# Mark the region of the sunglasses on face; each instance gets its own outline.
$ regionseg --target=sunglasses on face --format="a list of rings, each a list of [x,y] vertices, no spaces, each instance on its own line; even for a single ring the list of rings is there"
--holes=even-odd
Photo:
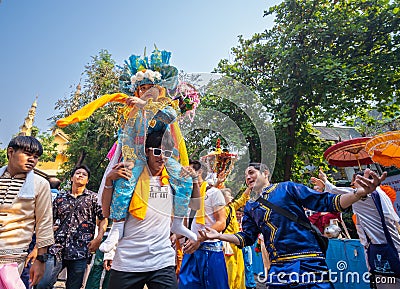
[[[153,155],[156,156],[160,156],[161,154],[166,158],[170,158],[172,156],[173,152],[170,150],[163,150],[159,148],[148,148],[153,151]]]

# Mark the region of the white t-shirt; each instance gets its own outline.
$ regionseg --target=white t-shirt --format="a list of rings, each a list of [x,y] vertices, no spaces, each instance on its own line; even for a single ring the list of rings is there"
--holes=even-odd
[[[356,223],[357,232],[360,238],[360,243],[365,246],[367,245],[367,240],[365,234],[367,234],[373,244],[383,244],[387,243],[383,230],[380,216],[371,195],[368,195],[365,200],[360,200],[352,204],[353,211],[357,216],[357,225]],[[400,237],[395,224],[399,218],[396,214],[396,222],[391,215],[395,213],[389,197],[377,186],[377,191],[380,197],[386,225],[398,252],[400,257]],[[338,194],[353,193],[353,188],[337,187],[326,181],[325,185],[326,191]]]
[[[226,206],[225,199],[222,192],[218,189],[214,187],[213,187],[208,190],[207,190],[204,203],[205,207],[205,225],[197,224],[195,220],[192,223],[191,230],[197,234],[199,230],[203,229],[206,227],[211,227],[216,221],[215,217],[214,216],[214,212],[221,208],[221,206]],[[209,240],[212,241],[217,241],[215,240]],[[221,209],[225,210],[225,208]]]
[[[119,241],[114,259],[112,265],[113,270],[127,272],[145,272],[152,271],[175,265],[175,252],[171,245],[169,238],[170,234],[170,228],[173,199],[172,191],[170,186],[160,186],[159,177],[150,177],[150,193],[147,211],[144,220],[139,220],[129,215],[125,223],[123,238]]]

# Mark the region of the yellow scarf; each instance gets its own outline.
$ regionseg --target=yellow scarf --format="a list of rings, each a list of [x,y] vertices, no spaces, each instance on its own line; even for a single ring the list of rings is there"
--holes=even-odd
[[[196,223],[199,224],[205,225],[205,207],[204,203],[206,192],[207,186],[207,182],[204,181],[201,185],[200,190],[200,208],[196,213]]]
[[[129,210],[130,214],[134,217],[140,220],[144,219],[147,211],[148,201],[150,189],[149,182],[149,175],[146,167],[140,176],[130,203]],[[189,166],[189,161],[185,143],[180,129],[177,122],[174,122],[171,126],[171,133],[174,139],[174,142],[178,144],[178,148],[180,157],[180,162],[182,166]],[[164,167],[160,180],[162,186],[168,185],[168,173]],[[204,195],[202,199],[202,203],[203,211],[202,215],[203,217],[203,225],[204,223],[204,201],[205,191],[207,184],[205,183],[204,191]]]
[[[74,123],[80,122],[86,119],[90,116],[99,108],[110,102],[117,102],[124,103],[128,97],[128,95],[121,93],[117,93],[113,94],[107,94],[100,97],[86,105],[79,110],[67,117],[57,120],[56,124],[62,128]]]
[[[140,220],[144,219],[146,215],[150,190],[150,178],[147,166],[145,167],[139,178],[132,197],[129,207],[129,213],[134,217]],[[164,168],[160,177],[160,186],[164,186],[169,184],[168,178],[168,174],[165,168]]]
[[[182,166],[189,166],[189,159],[184,139],[180,129],[177,121],[176,121],[171,124],[171,134],[174,140],[174,143],[177,144],[177,148],[179,152],[179,157],[180,157],[179,161]]]
[[[83,107],[69,116],[61,119],[57,120],[56,124],[62,128],[75,123],[83,121],[89,117],[99,108],[110,102],[117,102],[125,104],[126,100],[129,96],[123,93],[116,93],[112,94],[107,94],[100,97],[94,100]],[[166,97],[166,89],[162,87],[160,94],[158,98],[162,99]],[[178,101],[171,103],[176,106]],[[136,109],[138,108],[133,108]]]

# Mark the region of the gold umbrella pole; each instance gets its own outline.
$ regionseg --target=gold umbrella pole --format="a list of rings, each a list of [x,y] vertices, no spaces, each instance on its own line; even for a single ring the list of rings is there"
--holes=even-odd
[[[358,154],[356,154],[356,158],[359,168],[360,171],[362,171],[362,170],[358,156]]]

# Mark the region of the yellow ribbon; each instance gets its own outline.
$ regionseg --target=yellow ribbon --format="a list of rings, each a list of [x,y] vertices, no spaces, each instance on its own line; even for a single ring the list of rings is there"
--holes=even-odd
[[[150,178],[147,166],[145,167],[139,178],[132,197],[129,207],[129,213],[134,217],[140,220],[142,220],[145,218],[148,206],[149,195],[150,191]],[[165,168],[164,168],[160,177],[160,186],[164,186],[169,184],[168,178],[169,178],[168,174]]]
[[[107,94],[102,96],[86,105],[80,109],[69,116],[61,119],[57,120],[56,124],[62,128],[74,123],[80,122],[86,119],[90,116],[99,108],[110,102],[117,102],[124,103],[128,97],[128,95],[121,93],[116,93],[114,94]]]
[[[179,161],[182,166],[189,166],[189,158],[187,152],[186,145],[180,129],[177,121],[175,121],[175,122],[171,124],[171,133],[175,144],[177,144],[177,148],[179,152],[179,157],[180,157]]]
[[[205,225],[205,208],[204,203],[206,192],[207,186],[207,182],[203,182],[201,185],[200,190],[200,208],[196,213],[196,223],[199,224]]]

